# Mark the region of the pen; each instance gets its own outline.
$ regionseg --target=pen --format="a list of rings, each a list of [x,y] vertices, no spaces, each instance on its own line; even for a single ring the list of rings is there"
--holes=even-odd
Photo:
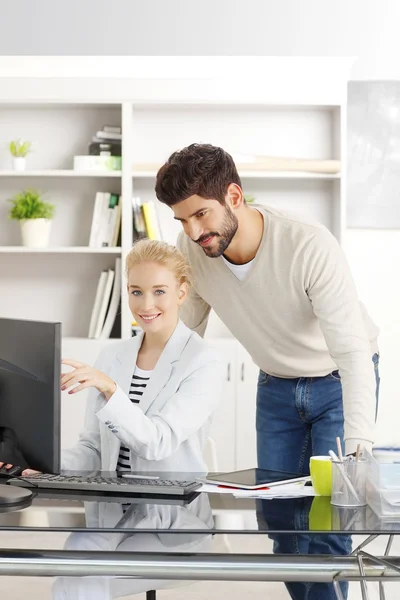
[[[356,462],[360,461],[359,460],[360,450],[360,444],[357,445],[356,454]]]
[[[340,439],[338,436],[336,439],[338,453],[338,457],[340,462],[343,462],[343,458]]]

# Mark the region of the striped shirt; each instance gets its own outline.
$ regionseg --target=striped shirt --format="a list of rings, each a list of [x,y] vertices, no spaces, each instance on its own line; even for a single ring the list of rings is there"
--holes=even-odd
[[[141,396],[142,396],[145,389],[150,378],[152,371],[143,370],[136,366],[132,378],[129,393],[129,397],[132,403],[139,404]],[[117,465],[117,471],[119,472],[131,470],[131,464],[130,449],[123,445],[121,445]]]

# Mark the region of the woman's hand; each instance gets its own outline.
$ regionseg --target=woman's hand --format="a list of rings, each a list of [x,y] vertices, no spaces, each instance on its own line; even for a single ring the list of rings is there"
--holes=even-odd
[[[116,392],[116,383],[104,373],[90,366],[71,359],[63,359],[61,363],[70,366],[74,368],[71,372],[63,373],[61,379],[61,390],[65,390],[76,384],[81,384],[68,391],[69,394],[73,394],[90,387],[96,388],[99,392],[104,394],[107,401]]]
[[[30,469],[29,468],[22,471],[21,476],[28,476],[41,473],[41,472],[36,470]],[[0,461],[0,469],[4,466],[6,470],[7,470],[11,469],[14,465],[9,463],[5,463]]]
[[[7,470],[14,466],[13,465],[9,463],[7,463],[0,461],[0,469],[4,467],[5,467],[6,471]]]

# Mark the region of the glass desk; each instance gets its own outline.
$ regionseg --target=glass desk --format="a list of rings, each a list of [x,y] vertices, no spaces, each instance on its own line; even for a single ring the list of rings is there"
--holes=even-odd
[[[266,499],[237,499],[231,494],[194,494],[188,499],[145,497],[120,498],[107,495],[41,491],[35,490],[31,501],[21,506],[0,508],[0,534],[5,531],[66,532],[70,534],[62,550],[19,549],[1,548],[0,553],[0,575],[41,576],[57,576],[59,585],[82,585],[83,579],[105,592],[105,581],[114,580],[122,585],[150,579],[154,588],[177,585],[184,581],[219,580],[301,582],[331,583],[338,599],[342,598],[342,582],[359,581],[364,598],[368,598],[367,581],[380,581],[381,598],[385,598],[383,582],[400,580],[400,557],[389,555],[394,535],[400,534],[400,521],[392,523],[380,520],[369,507],[358,509],[340,509],[330,506],[330,498]],[[230,534],[241,535],[267,535],[276,543],[289,536],[296,539],[298,548],[307,548],[303,553],[239,554],[228,551]],[[357,535],[369,536],[348,555],[313,553],[310,549],[314,542],[318,543],[330,536],[350,537]],[[382,535],[389,536],[385,555],[373,556],[364,549],[373,540]],[[223,534],[227,543],[227,552],[213,553],[213,542]],[[66,514],[76,516],[66,524]]]

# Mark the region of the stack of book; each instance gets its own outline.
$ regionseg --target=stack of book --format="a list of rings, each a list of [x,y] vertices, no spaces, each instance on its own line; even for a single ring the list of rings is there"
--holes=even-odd
[[[122,279],[121,262],[121,257],[115,259],[115,268],[102,271],[99,278],[91,317],[90,321],[88,338],[100,339],[112,337],[120,337],[121,333],[121,324],[120,320],[121,306],[121,283]]]
[[[89,155],[110,156],[116,156],[121,157],[122,155],[121,147],[122,139],[122,130],[120,126],[116,126],[104,125],[102,129],[96,132],[89,146]]]
[[[110,193],[98,192],[96,194],[93,214],[89,242],[89,247],[95,248],[108,247],[116,247],[119,243],[121,224],[121,204],[119,195]]]
[[[122,167],[122,131],[120,126],[116,126],[104,125],[102,129],[96,132],[89,145],[89,155],[78,155],[73,157],[73,166],[74,170],[86,171],[97,170],[115,170],[120,171]]]
[[[133,233],[133,242],[143,238],[156,239],[161,239],[160,228],[155,208],[153,202],[142,202],[139,197],[132,197]]]

